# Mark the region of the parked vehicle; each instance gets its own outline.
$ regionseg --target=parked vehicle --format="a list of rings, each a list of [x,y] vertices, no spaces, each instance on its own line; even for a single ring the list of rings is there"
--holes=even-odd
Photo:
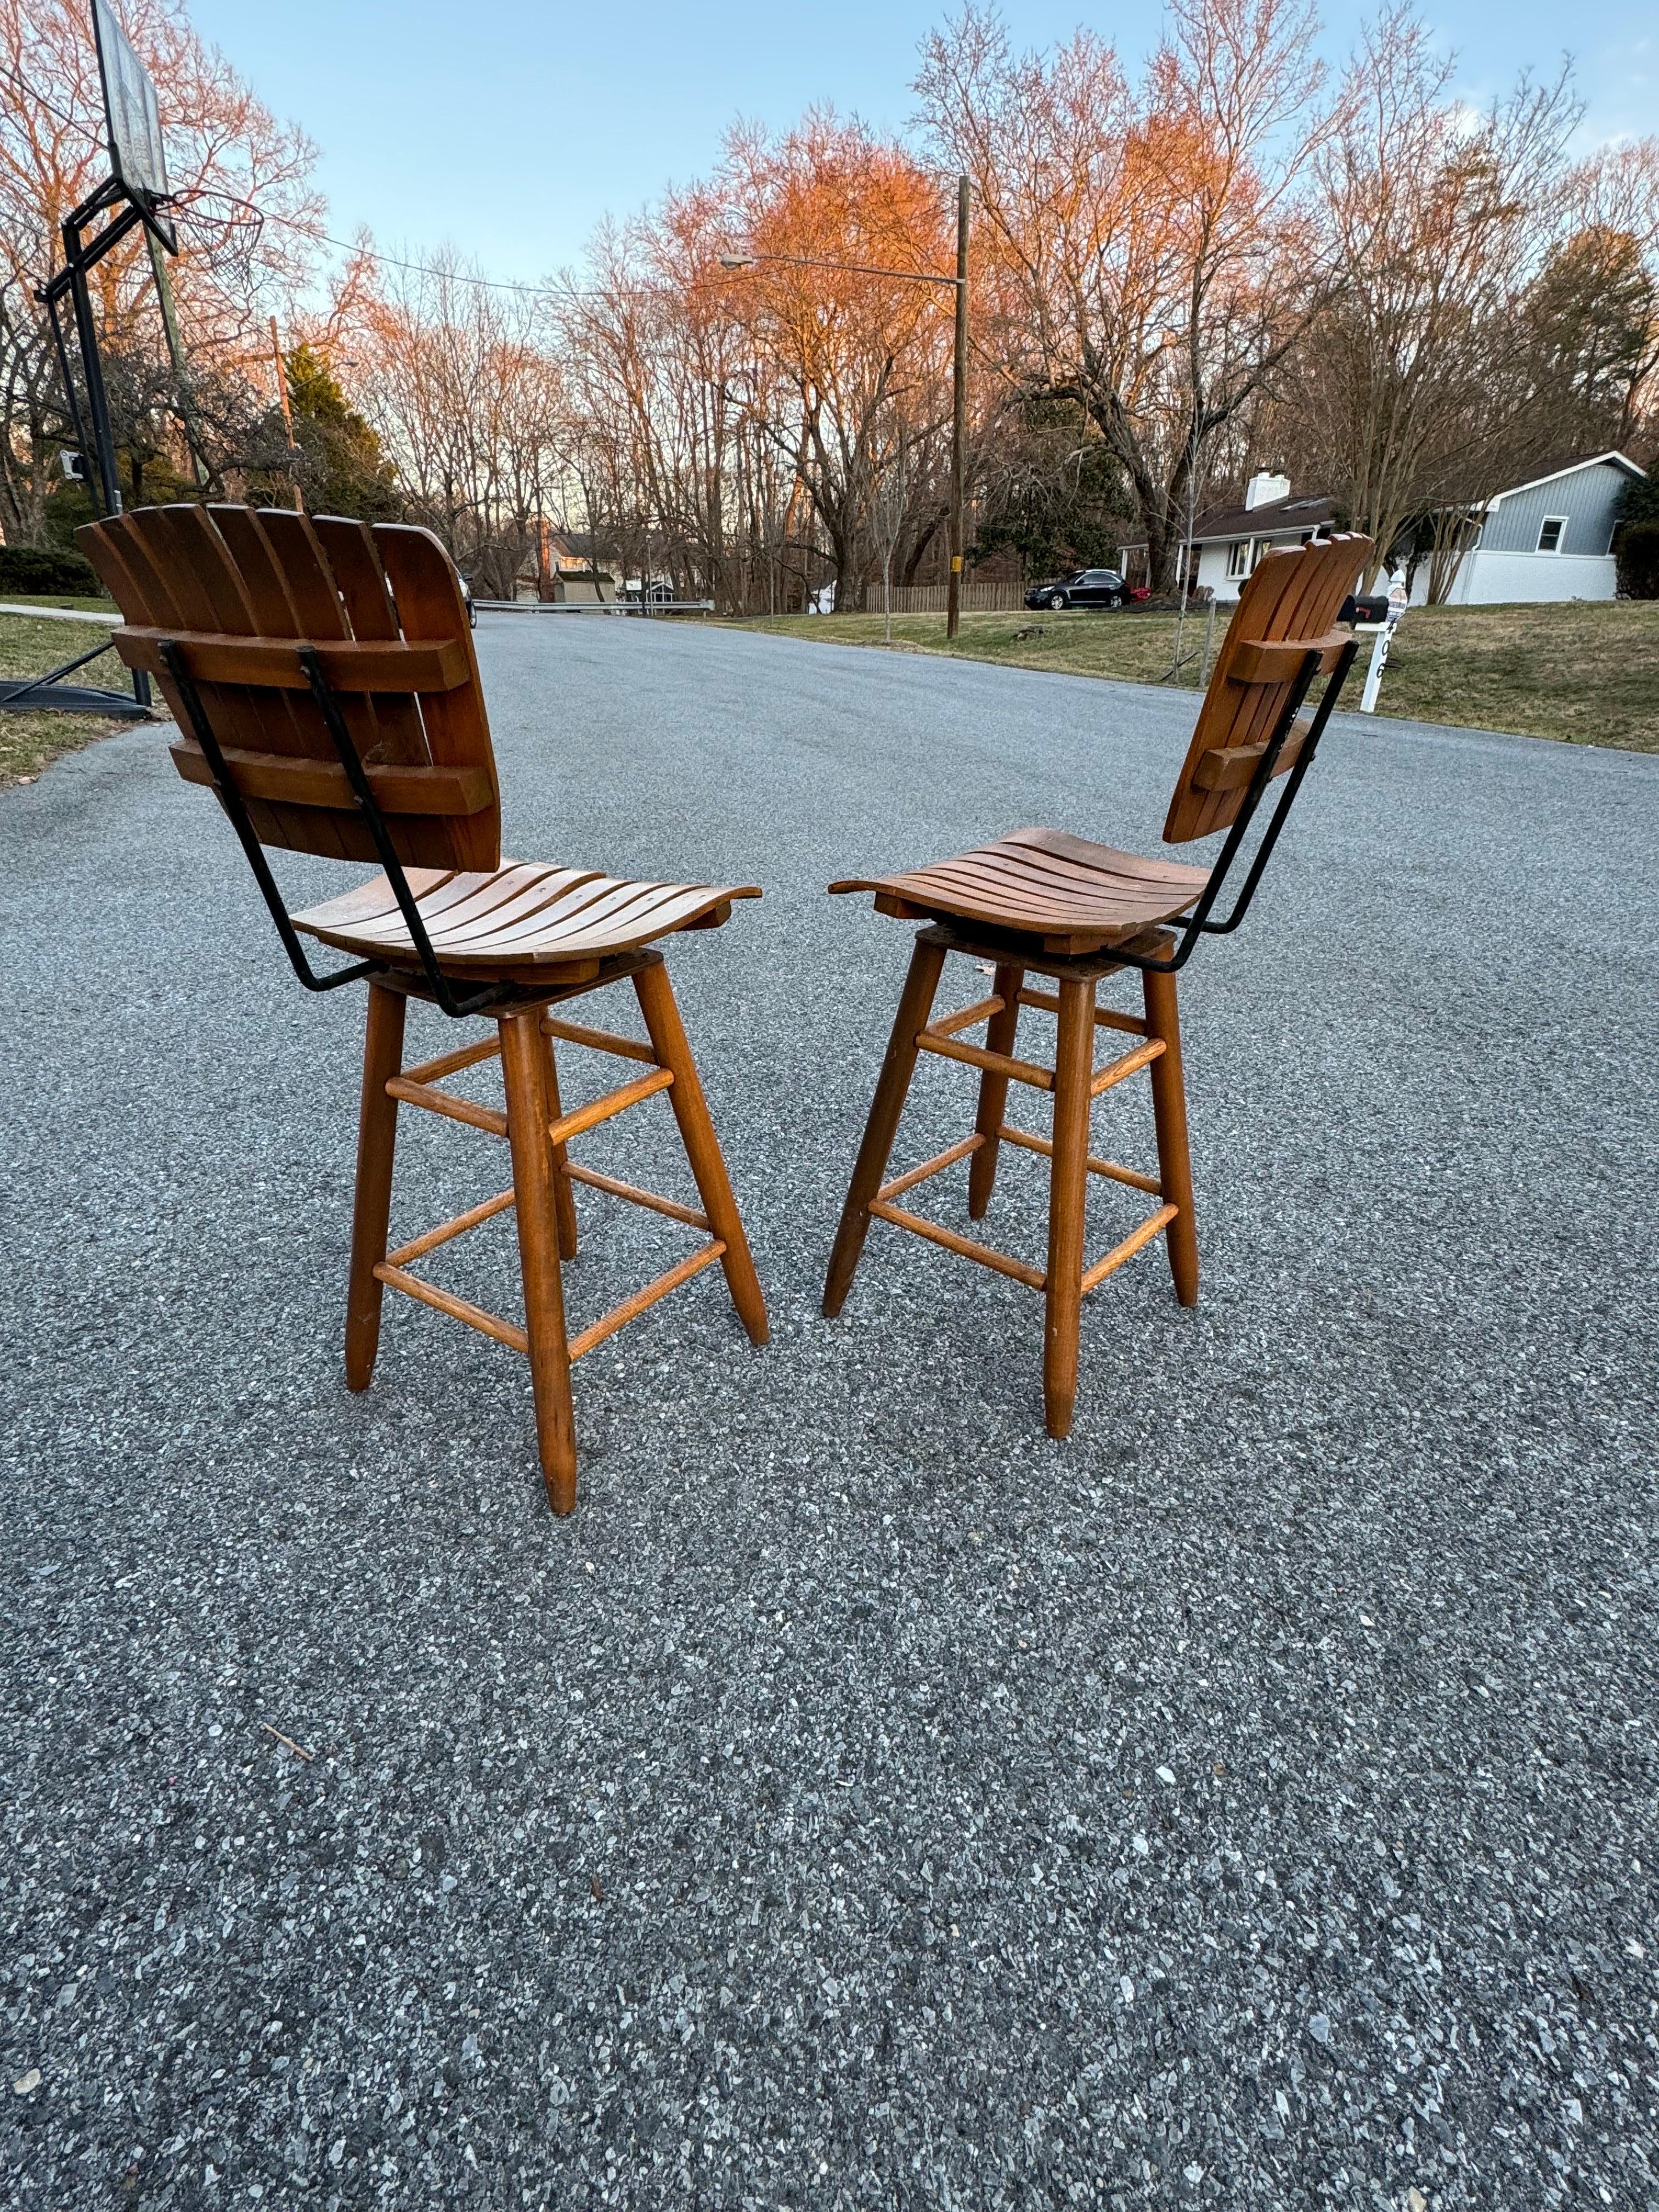
[[[459,576],[462,599],[467,613],[470,627],[476,629],[477,621],[477,611],[471,579],[465,576]]]
[[[1026,607],[1059,611],[1073,607],[1121,608],[1131,596],[1124,577],[1117,572],[1104,568],[1090,568],[1037,586],[1025,594]]]

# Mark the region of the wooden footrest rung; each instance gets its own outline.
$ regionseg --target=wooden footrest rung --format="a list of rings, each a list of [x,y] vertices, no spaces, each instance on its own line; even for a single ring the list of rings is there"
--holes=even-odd
[[[530,1341],[526,1328],[507,1322],[412,1274],[391,1261],[377,1264],[373,1271],[376,1279],[527,1356]]]
[[[647,1043],[550,1015],[544,1017],[541,1025],[544,1033],[563,1041],[655,1066],[658,1062],[654,1049]]]
[[[937,1156],[883,1185],[877,1193],[878,1200],[885,1201],[925,1181],[982,1147],[986,1140],[981,1133],[975,1133],[948,1148]]]
[[[1090,1088],[1091,1100],[1127,1077],[1146,1069],[1167,1049],[1164,1040],[1154,1037],[1094,1073]]]
[[[503,1138],[507,1135],[508,1125],[506,1113],[445,1092],[427,1083],[404,1075],[389,1079],[386,1086],[387,1096]]]
[[[657,1066],[651,1074],[624,1085],[564,1115],[549,1125],[550,1141],[556,1146],[671,1086],[674,1079],[672,1070]]]
[[[870,1213],[1036,1289],[1046,1289],[1046,1273],[895,1206],[878,1197],[869,1204]]]
[[[1091,1153],[1085,1163],[1090,1172],[1125,1184],[1152,1195],[1163,1196],[1162,1181]],[[1004,1123],[997,1132],[1000,1139],[1051,1158],[1054,1148],[1051,1140]]]
[[[985,1070],[1042,1090],[1052,1091],[1054,1082],[1054,1070],[986,1048],[961,1042],[954,1037],[939,1035],[926,1028],[916,1035],[916,1048]]]
[[[953,1036],[959,1031],[976,1025],[1003,1009],[1005,1002],[1000,995],[994,994],[966,1008],[930,1022],[924,1034],[936,1039]]]
[[[489,1059],[499,1057],[501,1049],[499,1032],[486,1038],[443,1054],[419,1066],[403,1069],[400,1073],[401,1080],[423,1085],[436,1083],[447,1076]]]
[[[1146,1020],[1112,1009],[1097,1006],[1093,1014],[1096,1025],[1108,1027],[1130,1034],[1145,1036],[1147,1033]],[[1018,993],[1018,1003],[1059,1015],[1060,1000],[1057,994],[1023,987]]]
[[[575,1181],[708,1233],[712,1225],[706,1213],[662,1195],[639,1188],[618,1179],[568,1161],[563,1172]]]
[[[632,1319],[723,1256],[727,1246],[718,1237],[696,1250],[567,1342],[569,1359],[574,1362],[611,1336]]]
[[[1081,1292],[1085,1295],[1166,1228],[1180,1210],[1176,1205],[1167,1204],[1149,1218],[1099,1261],[1084,1271],[1081,1280]]]
[[[506,1191],[409,1242],[387,1255],[386,1265],[399,1268],[514,1205],[516,1190],[510,1187]]]

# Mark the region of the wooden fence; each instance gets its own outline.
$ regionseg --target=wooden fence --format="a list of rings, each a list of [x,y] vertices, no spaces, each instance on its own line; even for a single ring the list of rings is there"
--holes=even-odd
[[[1025,586],[1018,583],[986,583],[964,581],[960,598],[963,612],[1017,611],[1024,608]],[[946,611],[947,586],[944,584],[892,587],[890,609],[894,614],[943,613]],[[866,587],[864,604],[866,612],[880,614],[884,610],[883,587],[878,579]]]

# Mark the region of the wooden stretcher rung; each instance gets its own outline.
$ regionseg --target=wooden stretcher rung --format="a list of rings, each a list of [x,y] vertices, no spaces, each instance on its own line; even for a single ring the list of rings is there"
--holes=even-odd
[[[574,1362],[611,1336],[629,1322],[720,1258],[726,1249],[724,1241],[715,1238],[690,1255],[568,1341],[568,1358]]]
[[[654,1066],[658,1064],[655,1052],[650,1044],[550,1015],[543,1017],[542,1028],[544,1033],[559,1039]]]
[[[529,1348],[527,1331],[427,1282],[391,1262],[382,1262],[374,1267],[374,1274],[380,1280],[527,1356]]]
[[[1094,1155],[1088,1155],[1085,1164],[1090,1172],[1116,1181],[1150,1194],[1162,1196],[1164,1189],[1160,1180]],[[997,1133],[1001,1139],[1052,1158],[1054,1147],[1051,1140],[1003,1123]]]
[[[980,1149],[987,1139],[977,1132],[926,1162],[883,1185],[876,1194],[879,1200],[887,1200],[929,1178]]]
[[[428,1084],[401,1076],[387,1080],[386,1093],[394,1098],[505,1138],[509,1129],[506,1113],[445,1092]]]
[[[451,1074],[489,1059],[500,1057],[501,1042],[498,1034],[450,1052],[416,1066],[403,1069],[400,1073],[402,1080],[424,1085],[434,1084]]]
[[[879,1218],[1042,1291],[1046,1286],[1045,1273],[1001,1252],[975,1242],[878,1198],[871,1201],[868,1212]]]
[[[1092,1099],[1127,1078],[1145,1069],[1166,1050],[1165,1042],[1161,1038],[1153,1038],[1096,1072],[1091,1084],[1090,1095]]]
[[[925,1034],[934,1038],[948,1037],[985,1021],[1003,1008],[1004,1001],[1000,996],[994,994],[966,1008],[930,1023]]]
[[[1097,1006],[1093,1015],[1097,1025],[1115,1029],[1129,1034],[1144,1036],[1147,1032],[1145,1020],[1113,1009]],[[1058,1016],[1060,1004],[1057,994],[1034,988],[1023,987],[1018,994],[1018,1002]]]
[[[707,1232],[712,1226],[706,1213],[659,1194],[640,1188],[617,1178],[568,1162],[563,1171],[573,1180]]]
[[[387,1265],[401,1267],[514,1205],[515,1190],[513,1188],[422,1234],[387,1255]]]
[[[611,1118],[672,1085],[674,1079],[671,1069],[658,1067],[651,1073],[572,1110],[550,1124],[550,1139],[555,1146]]]
[[[1053,1091],[1054,1079],[1053,1070],[982,1048],[966,1044],[953,1038],[939,1036],[924,1029],[917,1035],[915,1042],[918,1048],[989,1071],[1038,1089]]]
[[[1099,1261],[1084,1271],[1081,1279],[1081,1292],[1085,1295],[1166,1228],[1180,1209],[1170,1204],[1164,1206]]]

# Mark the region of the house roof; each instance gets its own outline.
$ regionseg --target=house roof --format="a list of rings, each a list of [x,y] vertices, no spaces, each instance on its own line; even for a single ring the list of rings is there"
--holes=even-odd
[[[1251,537],[1285,536],[1297,538],[1318,529],[1331,527],[1338,519],[1339,503],[1333,495],[1298,495],[1248,507],[1237,503],[1207,509],[1195,519],[1191,542],[1203,544]],[[1121,542],[1123,550],[1133,550],[1145,544],[1146,540],[1127,539]]]
[[[1291,497],[1249,507],[1240,504],[1213,508],[1197,517],[1192,532],[1193,543],[1200,544],[1249,536],[1297,535],[1330,526],[1337,520],[1338,502],[1332,495]]]
[[[1636,477],[1645,477],[1647,472],[1619,449],[1609,449],[1589,456],[1558,457],[1541,465],[1525,481],[1505,488],[1493,495],[1488,504],[1495,507],[1504,499],[1540,486],[1591,466],[1610,464],[1622,468]]]

